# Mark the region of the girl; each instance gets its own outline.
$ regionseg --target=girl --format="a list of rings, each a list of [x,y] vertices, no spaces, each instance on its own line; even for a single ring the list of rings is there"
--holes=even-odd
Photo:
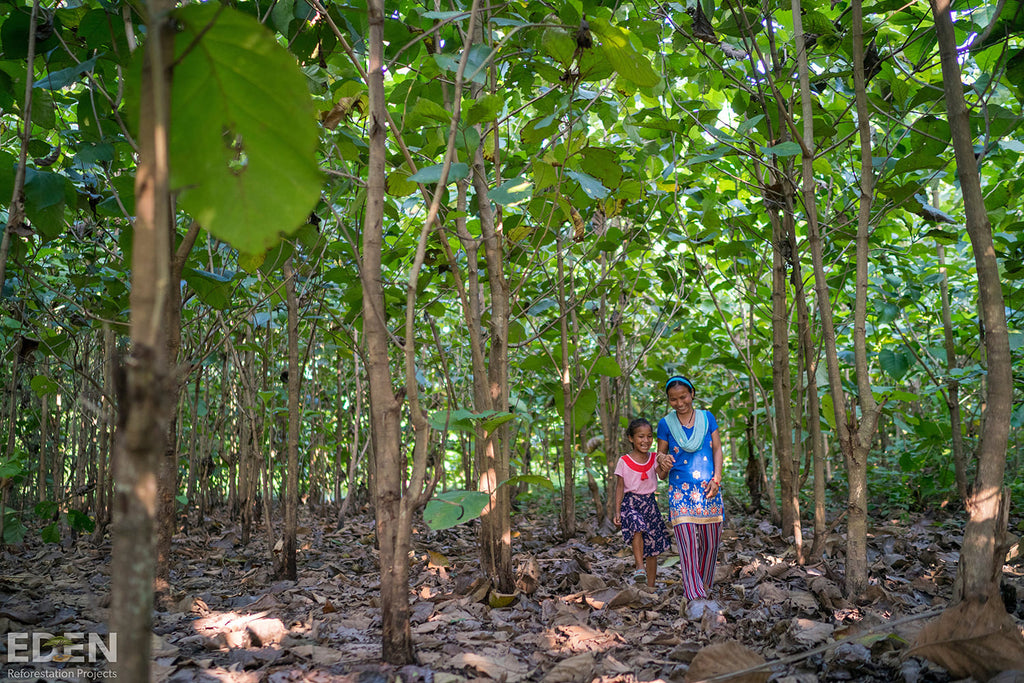
[[[711,411],[695,409],[693,402],[696,392],[693,383],[683,376],[672,376],[665,385],[666,397],[672,409],[658,424],[657,474],[669,480],[670,517],[679,551],[685,597],[696,605],[695,615],[706,606],[717,611],[714,603],[704,603],[709,597],[721,536],[723,517],[723,501],[720,489],[723,471],[723,453],[717,422]]]
[[[656,458],[650,451],[654,436],[651,424],[646,419],[636,418],[628,425],[626,435],[633,447],[632,452],[619,458],[614,473],[616,477],[616,510],[613,521],[617,527],[621,525],[624,541],[632,547],[635,563],[634,581],[646,577],[646,586],[654,588],[657,569],[657,556],[669,548],[669,539],[656,501],[657,475],[655,470]]]

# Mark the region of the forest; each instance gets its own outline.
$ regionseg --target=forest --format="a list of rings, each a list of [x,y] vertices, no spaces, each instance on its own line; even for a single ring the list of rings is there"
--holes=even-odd
[[[0,444],[0,678],[147,681],[788,681],[1011,681],[1024,679],[1024,575],[1018,543],[1024,520],[1011,503],[1024,495],[1024,194],[1024,3],[879,0],[546,0],[353,3],[318,0],[0,0]],[[724,454],[725,521],[712,594],[720,610],[688,611],[675,550],[662,554],[653,588],[631,582],[632,553],[616,527],[615,462],[630,449],[626,424],[667,413],[666,380],[679,374],[694,382],[694,404],[716,416]]]

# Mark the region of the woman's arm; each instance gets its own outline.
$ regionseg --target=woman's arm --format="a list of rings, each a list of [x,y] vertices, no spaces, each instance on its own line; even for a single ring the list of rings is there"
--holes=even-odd
[[[708,498],[712,497],[718,493],[720,489],[724,470],[724,462],[722,445],[718,428],[712,433],[711,444],[713,453],[714,473],[711,480],[703,484],[705,493]]]

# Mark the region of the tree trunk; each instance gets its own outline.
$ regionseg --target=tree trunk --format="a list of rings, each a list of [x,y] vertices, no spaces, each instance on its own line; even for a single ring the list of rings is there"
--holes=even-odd
[[[298,492],[298,459],[300,423],[302,411],[300,400],[300,372],[298,342],[298,304],[295,285],[295,273],[290,259],[283,265],[283,272],[286,295],[288,322],[288,414],[287,461],[285,507],[285,524],[283,540],[281,576],[288,580],[297,581],[296,550]]]
[[[999,512],[1004,503],[1003,484],[1012,405],[1013,382],[1008,331],[998,263],[993,244],[991,227],[985,206],[974,151],[969,118],[964,98],[955,37],[948,0],[932,0],[948,116],[957,166],[957,175],[963,196],[967,229],[974,251],[987,362],[987,388],[983,431],[978,447],[978,471],[967,501],[969,519],[965,529],[958,572],[958,598],[968,602],[983,603],[991,598],[998,602],[1006,529]]]
[[[868,586],[867,545],[867,460],[881,411],[874,400],[867,357],[866,336],[868,265],[870,255],[869,232],[874,185],[871,132],[864,67],[863,0],[854,0],[852,5],[853,75],[860,147],[860,194],[858,218],[853,342],[854,360],[860,407],[860,422],[858,427],[855,414],[849,417],[853,425],[847,463],[848,485],[848,528],[845,588],[847,596],[860,595]]]
[[[799,511],[799,477],[795,467],[792,434],[792,422],[791,405],[792,383],[789,359],[789,332],[790,324],[787,292],[788,270],[792,256],[789,252],[789,235],[778,213],[774,211],[770,215],[773,233],[772,320],[772,357],[773,394],[775,411],[773,434],[776,446],[775,450],[778,463],[781,494],[782,532],[784,537],[792,536],[799,561],[802,555],[802,536]],[[788,180],[782,177],[781,172],[773,172],[773,178],[781,178],[774,185],[788,184]]]
[[[807,428],[814,476],[813,487],[814,515],[814,539],[810,553],[803,556],[806,562],[813,561],[823,553],[827,529],[826,506],[824,437],[821,428],[820,400],[817,385],[817,363],[814,342],[811,332],[811,323],[802,271],[802,260],[795,229],[795,222],[789,222],[789,239],[793,262],[791,274],[797,315],[798,337],[806,380]]]
[[[575,505],[575,484],[573,438],[573,420],[572,381],[569,359],[568,303],[566,295],[563,249],[563,241],[560,236],[556,239],[557,261],[557,282],[560,319],[560,374],[562,397],[562,421],[563,433],[562,444],[563,472],[564,476],[561,500],[560,530],[563,540],[571,539],[576,534]]]
[[[405,462],[400,446],[400,410],[402,402],[392,387],[388,350],[390,345],[384,299],[382,266],[385,165],[386,118],[383,67],[383,44],[384,10],[383,0],[368,0],[368,47],[369,51],[368,86],[369,91],[368,122],[369,159],[367,173],[367,195],[362,242],[363,249],[360,276],[363,288],[363,329],[366,346],[366,366],[370,397],[370,417],[374,456],[374,496],[377,541],[379,545],[382,646],[382,659],[390,664],[405,665],[416,661],[411,633],[408,587],[408,543],[401,529],[401,495]]]
[[[942,244],[937,244],[937,251],[941,278],[940,285],[941,303],[947,373],[949,377],[947,381],[945,399],[950,416],[952,454],[954,463],[957,492],[960,502],[966,506],[969,496],[966,467],[967,456],[962,431],[962,423],[959,399],[959,381],[952,376],[952,370],[958,367],[956,349],[953,331],[949,293],[949,287],[945,259],[945,250]],[[938,207],[938,201],[933,202]]]
[[[137,216],[134,224],[131,272],[130,315],[131,352],[126,367],[127,392],[120,402],[119,429],[115,452],[115,492],[113,525],[111,631],[119,635],[118,659],[114,665],[118,679],[129,681],[149,681],[155,550],[153,543],[158,502],[157,492],[158,464],[164,452],[169,417],[166,322],[162,301],[170,274],[170,246],[168,241],[173,223],[169,203],[167,144],[173,28],[166,16],[172,5],[165,0],[150,0],[145,60],[142,75],[140,106],[139,160],[135,187]]]

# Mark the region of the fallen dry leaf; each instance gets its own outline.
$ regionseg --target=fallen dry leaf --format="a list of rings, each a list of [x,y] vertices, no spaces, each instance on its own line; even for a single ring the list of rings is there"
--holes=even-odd
[[[922,628],[916,641],[907,654],[921,656],[940,665],[958,678],[970,677],[985,681],[1003,671],[1024,669],[1024,641],[1018,628],[1006,612],[1002,604],[994,601],[983,603],[963,601],[947,609],[937,618]]]
[[[698,652],[691,663],[684,680],[688,683],[694,683],[722,675],[745,670],[765,663],[765,658],[736,641],[725,641],[707,646]],[[729,683],[765,683],[772,673],[767,670],[748,672],[720,679]]]

